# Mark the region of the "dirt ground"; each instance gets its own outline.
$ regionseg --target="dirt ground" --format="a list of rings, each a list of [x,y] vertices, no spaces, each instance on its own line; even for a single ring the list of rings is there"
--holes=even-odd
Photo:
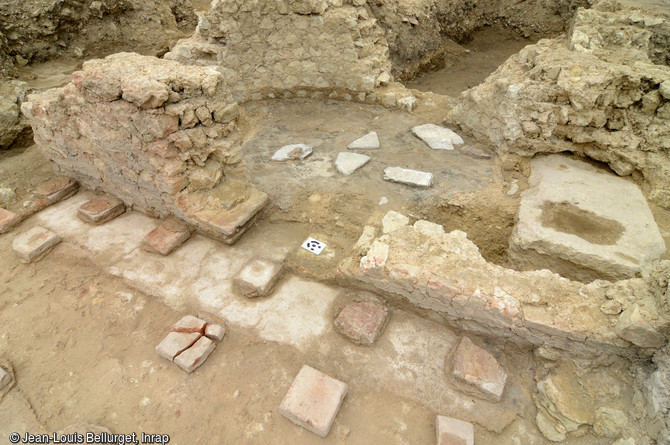
[[[432,92],[442,95],[457,97],[460,93],[481,83],[503,63],[506,59],[519,51],[524,47],[537,41],[537,37],[523,37],[519,31],[509,29],[499,25],[487,26],[476,32],[468,42],[461,45],[454,42],[450,42],[442,69],[426,73],[417,78],[406,83],[407,87],[423,91]]]
[[[531,396],[538,372],[546,364],[513,344],[471,337],[498,357],[511,379],[504,400],[498,405],[459,393],[444,369],[446,356],[462,335],[445,326],[395,308],[385,334],[374,348],[353,345],[333,331],[332,317],[346,302],[370,296],[336,286],[306,281],[309,295],[325,313],[323,333],[296,344],[266,337],[260,324],[244,323],[211,308],[177,286],[141,285],[147,277],[133,279],[127,270],[115,274],[111,258],[140,255],[123,244],[118,226],[111,226],[104,238],[110,242],[106,251],[96,251],[93,233],[80,227],[81,238],[69,237],[43,260],[26,266],[11,253],[11,241],[20,233],[41,222],[36,215],[0,239],[0,357],[11,361],[18,382],[0,402],[0,443],[13,431],[48,433],[82,422],[102,425],[117,433],[139,432],[169,434],[174,444],[340,444],[429,444],[435,442],[435,415],[450,415],[475,423],[476,444],[547,444],[535,425],[535,406]],[[522,191],[527,187],[527,165],[522,161],[502,161],[469,139],[464,150],[433,151],[408,131],[412,126],[428,122],[440,123],[444,113],[415,115],[374,106],[326,101],[288,100],[244,104],[245,138],[241,164],[226,175],[249,178],[269,195],[273,204],[266,217],[235,246],[249,254],[262,254],[267,243],[292,245],[309,233],[322,232],[336,240],[342,253],[352,246],[366,224],[377,223],[388,210],[395,210],[416,219],[426,219],[467,232],[487,260],[507,266],[507,248]],[[454,48],[444,71],[427,74],[407,86],[454,97],[481,81],[509,56],[532,41],[492,26],[479,32],[470,43]],[[282,418],[278,405],[302,365],[306,363],[349,384],[349,392],[329,436],[324,440]],[[190,375],[159,357],[153,349],[175,321],[189,313],[229,325],[226,337],[203,366]],[[23,149],[0,152],[0,187],[9,187],[17,194],[0,207],[20,211],[33,188],[54,174],[36,146]],[[354,139],[371,131],[379,133],[381,149],[362,152],[374,158],[364,167],[350,176],[340,175],[333,167],[334,158]],[[38,89],[63,84],[80,60],[49,62],[23,69],[21,77]],[[382,180],[384,167],[398,166],[434,172],[434,187],[422,191]],[[275,150],[289,143],[313,144],[315,152],[306,160],[271,164],[268,159]],[[171,274],[171,267],[179,267],[179,258],[171,265],[159,258],[132,257],[160,277]],[[665,241],[670,240],[670,213],[654,208]],[[73,225],[61,217],[69,210],[67,200],[51,215],[53,224]],[[611,440],[584,436],[563,443],[609,445]],[[288,316],[278,331],[292,331],[291,307],[280,307]],[[158,222],[130,212],[118,219],[135,218],[147,226]],[[217,254],[236,257],[236,249],[216,245]],[[200,266],[184,254],[183,268]],[[195,10],[204,10],[209,2],[196,1]],[[298,277],[294,276],[283,285],[287,290]],[[220,265],[226,278],[233,272]]]

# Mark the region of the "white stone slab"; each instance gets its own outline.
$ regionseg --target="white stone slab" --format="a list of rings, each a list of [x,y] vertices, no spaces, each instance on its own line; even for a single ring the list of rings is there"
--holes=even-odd
[[[337,157],[335,161],[335,165],[338,171],[345,175],[349,175],[356,171],[370,161],[371,157],[364,155],[355,153],[345,152],[340,152]]]
[[[39,260],[45,254],[61,241],[61,237],[50,231],[42,227],[37,226],[17,237],[13,240],[12,247],[15,252],[22,262],[28,263]]]
[[[463,145],[464,141],[458,134],[447,128],[432,124],[426,124],[412,128],[413,133],[433,149],[437,149],[452,150]]]
[[[647,203],[641,192],[633,182],[583,162],[560,155],[536,157],[531,163],[530,187],[523,193],[516,225],[510,243],[510,257],[520,269],[549,269],[573,279],[588,281],[598,278],[616,280],[628,278],[652,270],[666,250],[666,246]]]
[[[303,144],[293,144],[284,146],[275,152],[271,159],[275,161],[302,160],[309,156],[313,152],[313,148],[311,146]]]
[[[384,179],[388,181],[395,182],[418,187],[430,187],[432,182],[433,174],[428,172],[406,169],[399,167],[387,167],[384,171],[385,174]]]
[[[373,131],[369,133],[364,136],[357,139],[349,144],[347,148],[353,150],[357,150],[376,149],[380,148],[380,142],[377,133]]]

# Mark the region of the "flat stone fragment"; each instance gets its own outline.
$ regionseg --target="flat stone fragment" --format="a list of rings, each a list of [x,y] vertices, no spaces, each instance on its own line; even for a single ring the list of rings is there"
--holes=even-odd
[[[409,223],[409,218],[406,216],[394,211],[390,211],[382,218],[382,232],[385,234],[390,233],[403,227],[406,227]]]
[[[335,165],[338,171],[345,175],[349,175],[356,171],[370,161],[371,157],[364,155],[355,153],[345,152],[340,152],[337,157],[335,161]]]
[[[359,303],[353,303],[345,306],[335,320],[335,328],[342,334],[357,344],[372,345],[379,337],[383,331],[389,319],[389,310],[384,306],[371,302],[363,302]]]
[[[165,256],[175,250],[191,237],[191,230],[188,225],[175,218],[169,217],[160,225],[146,235],[142,242],[142,249],[154,253],[158,253]]]
[[[14,251],[20,258],[22,262],[28,263],[39,260],[57,244],[62,240],[61,237],[46,229],[41,227],[33,227],[33,228],[14,239],[12,245]]]
[[[329,376],[305,364],[296,377],[279,407],[279,413],[294,423],[322,437],[327,436],[344,398],[348,390],[348,386],[344,383]]]
[[[507,376],[505,372],[494,357],[485,350],[477,346],[467,337],[463,337],[453,357],[453,362],[452,375],[458,379],[477,389],[479,394],[492,401],[500,401],[506,384]]]
[[[222,341],[225,335],[225,327],[221,325],[217,324],[207,324],[205,330],[205,336],[210,339],[218,342]]]
[[[78,216],[85,222],[96,225],[100,225],[113,219],[125,212],[125,204],[120,199],[109,196],[96,198],[85,203],[78,209]]]
[[[0,368],[0,391],[12,382],[12,378],[11,374],[1,367]]]
[[[431,173],[397,167],[387,167],[384,171],[385,174],[384,179],[388,181],[419,187],[430,187],[431,185],[433,174]]]
[[[364,136],[357,139],[350,143],[347,148],[353,150],[359,149],[363,150],[368,149],[376,149],[380,148],[380,142],[377,133],[373,131],[369,133]]]
[[[516,224],[510,242],[510,258],[516,267],[523,270],[548,269],[574,280],[589,281],[596,279],[621,280],[649,272],[655,267],[666,250],[666,246],[643,194],[633,182],[601,170],[587,163],[558,155],[535,157],[531,162],[530,187],[523,193]]]
[[[73,195],[78,189],[79,185],[74,179],[63,176],[59,176],[43,183],[38,186],[35,191],[35,194],[40,197],[45,198],[51,203],[57,202]]]
[[[451,130],[434,124],[426,124],[412,128],[413,133],[433,149],[453,150],[454,148],[462,146],[464,143],[463,139],[457,134]]]
[[[156,346],[155,350],[160,356],[169,360],[173,361],[175,357],[194,344],[202,335],[198,333],[190,333],[170,332],[163,340],[163,341]]]
[[[436,421],[437,445],[474,445],[474,428],[472,424],[458,419],[438,415]]]
[[[662,347],[668,340],[660,333],[653,328],[645,321],[640,312],[638,304],[634,303],[621,314],[615,327],[615,331],[618,336],[640,347]]]
[[[186,372],[191,372],[203,364],[207,358],[216,347],[216,343],[204,336],[202,336],[190,347],[174,358],[174,363],[181,367]]]
[[[0,207],[0,234],[8,231],[12,228],[20,223],[21,219],[20,215]]]
[[[275,161],[302,160],[309,156],[313,152],[313,148],[311,146],[303,144],[290,144],[292,145],[287,145],[281,148],[274,153],[271,159]]]
[[[233,280],[233,287],[236,292],[248,298],[261,297],[268,295],[276,283],[282,277],[283,268],[282,264],[262,258],[254,258],[244,265]]]
[[[171,332],[190,333],[198,333],[204,336],[206,321],[200,319],[191,315],[187,315],[183,317],[171,327]]]
[[[259,190],[252,188],[249,193],[248,198],[231,209],[209,209],[198,211],[193,214],[194,222],[198,224],[198,228],[218,239],[223,241],[228,244],[233,244],[253,223],[261,210],[267,205],[269,198],[267,194]]]

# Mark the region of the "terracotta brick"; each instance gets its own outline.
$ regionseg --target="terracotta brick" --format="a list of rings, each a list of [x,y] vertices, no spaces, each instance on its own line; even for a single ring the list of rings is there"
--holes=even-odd
[[[48,199],[51,204],[73,195],[78,189],[79,185],[74,179],[62,176],[57,177],[49,180],[39,185],[36,189],[35,194],[40,197]]]
[[[191,237],[191,230],[188,225],[177,219],[171,217],[166,219],[163,223],[147,234],[142,242],[142,249],[154,253],[158,253],[162,255],[167,255],[175,250]]]
[[[175,357],[194,344],[202,335],[198,333],[188,333],[170,332],[163,340],[161,343],[156,346],[155,350],[160,356],[172,361],[173,361]]]
[[[279,413],[294,423],[315,433],[325,438],[328,434],[348,389],[346,384],[327,375],[305,364],[296,377],[279,407]]]
[[[199,338],[195,344],[175,357],[174,362],[177,365],[187,372],[191,372],[203,364],[207,358],[215,348],[217,344],[205,336]]]
[[[13,240],[12,246],[14,251],[20,258],[22,262],[28,263],[36,261],[40,259],[62,240],[61,237],[46,229],[41,227],[34,227]]]
[[[373,302],[351,303],[343,309],[335,320],[335,326],[338,331],[356,344],[372,345],[382,333],[389,319],[389,310],[383,306]]]
[[[228,210],[224,209],[195,211],[191,216],[198,225],[200,229],[218,239],[220,239],[228,244],[233,244],[249,227],[256,219],[259,215],[261,210],[266,206],[269,201],[269,196],[265,193],[253,188],[249,193],[248,199],[242,202]]]
[[[233,280],[233,287],[236,292],[241,295],[249,298],[266,296],[271,292],[277,281],[281,278],[283,270],[283,265],[266,259],[254,258],[244,265]]]
[[[474,445],[474,429],[472,424],[458,419],[442,416],[437,416],[436,422],[437,440],[437,445]]]
[[[205,321],[191,315],[187,315],[183,317],[171,327],[171,332],[192,333],[198,333],[204,335],[206,323]]]
[[[506,384],[507,376],[505,372],[494,357],[487,351],[477,346],[467,337],[463,337],[453,356],[453,366],[452,375],[462,382],[466,383],[468,388],[472,388],[476,390],[476,394],[493,401],[500,401]]]
[[[8,231],[12,228],[20,223],[21,219],[20,215],[0,207],[0,233],[4,233]]]
[[[113,219],[125,212],[125,204],[120,199],[109,196],[96,198],[85,203],[79,208],[78,213],[79,218],[88,223],[96,225],[100,225]]]
[[[206,337],[219,342],[224,338],[225,334],[225,327],[219,324],[207,324],[205,329],[205,333]]]

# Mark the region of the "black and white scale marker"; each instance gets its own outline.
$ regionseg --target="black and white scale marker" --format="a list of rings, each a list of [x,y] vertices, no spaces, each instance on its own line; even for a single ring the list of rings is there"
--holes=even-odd
[[[318,255],[324,250],[327,245],[324,243],[310,237],[302,244],[302,248],[311,252]]]

